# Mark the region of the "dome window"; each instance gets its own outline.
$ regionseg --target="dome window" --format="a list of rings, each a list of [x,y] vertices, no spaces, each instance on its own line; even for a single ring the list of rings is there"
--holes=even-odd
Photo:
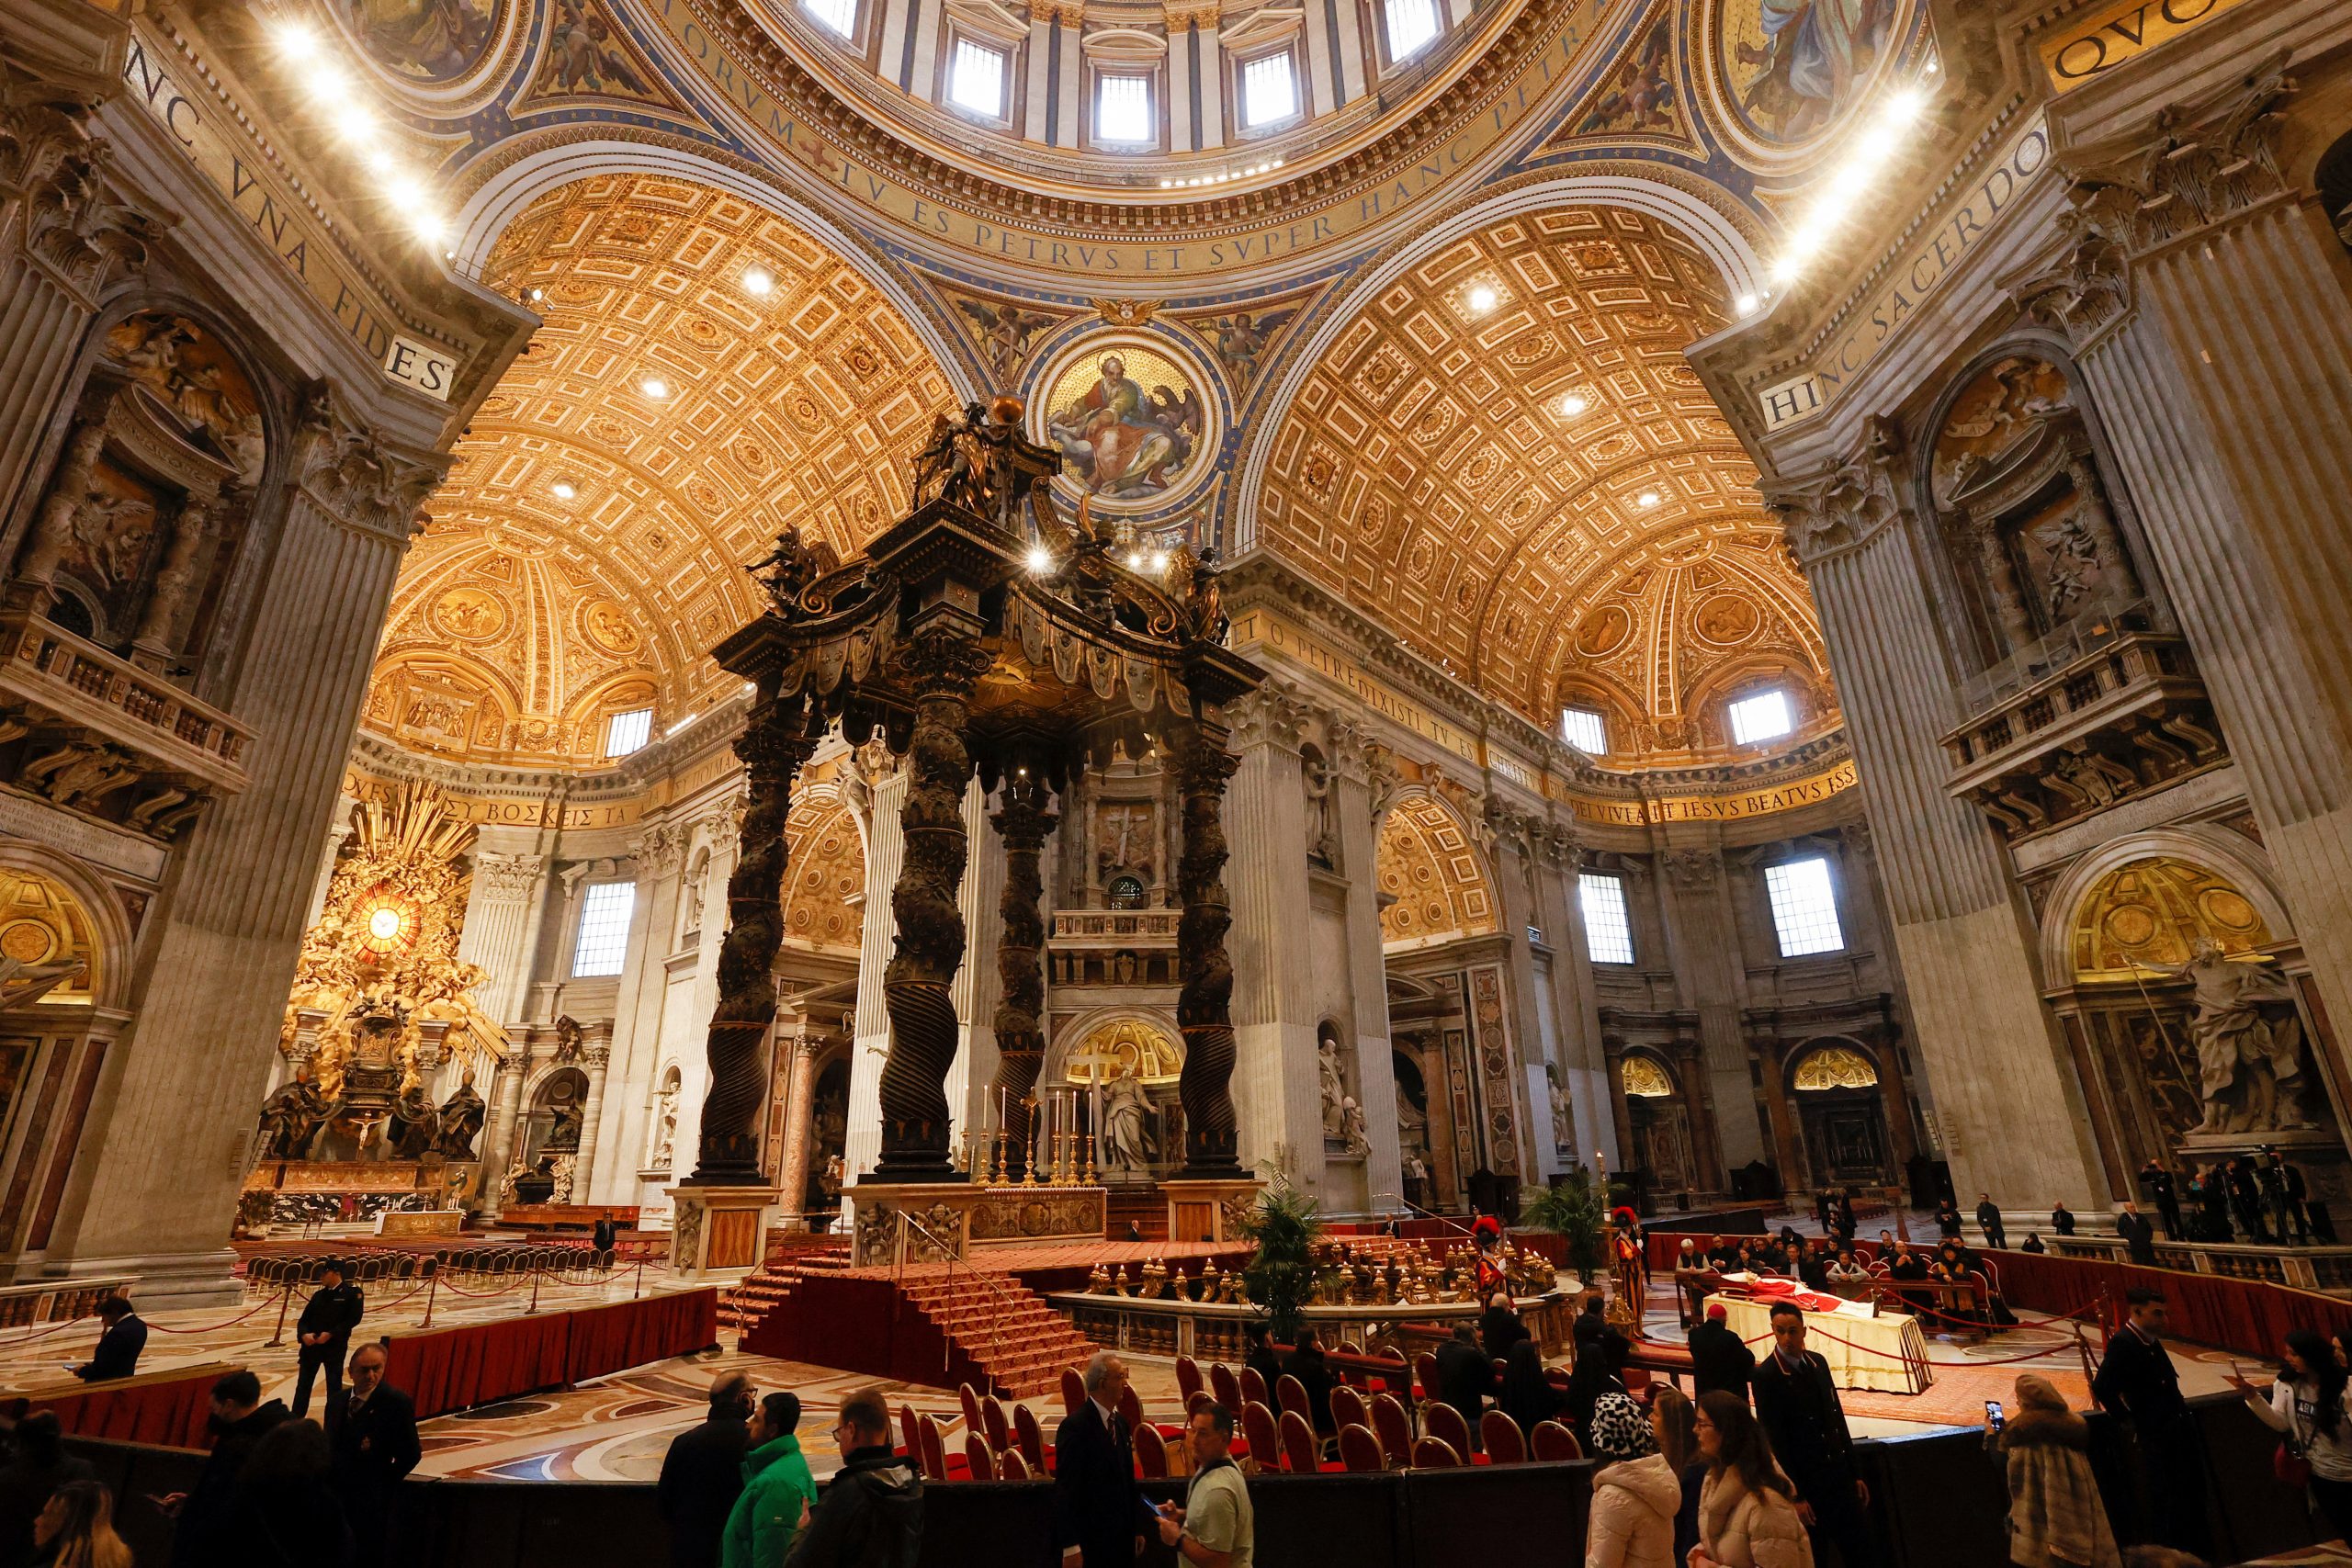
[[[814,20],[826,29],[843,39],[854,38],[857,20],[857,0],[803,0],[804,10]]]
[[[949,99],[954,106],[990,120],[1003,118],[1007,52],[967,38],[956,39],[949,79]]]

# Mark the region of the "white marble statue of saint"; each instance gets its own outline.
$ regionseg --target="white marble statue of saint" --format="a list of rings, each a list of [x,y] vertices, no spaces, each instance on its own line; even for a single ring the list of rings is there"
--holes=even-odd
[[[1104,1110],[1105,1141],[1112,1164],[1138,1171],[1147,1168],[1153,1156],[1149,1107],[1139,1081],[1130,1077],[1121,1077],[1111,1083]]]
[[[1322,1122],[1325,1136],[1335,1139],[1344,1137],[1342,1104],[1346,1098],[1341,1068],[1336,1042],[1328,1038],[1319,1043],[1318,1053]]]
[[[2200,1093],[2206,1114],[2199,1133],[2264,1131],[2308,1125],[2301,1108],[2301,1024],[2290,983],[2283,976],[2253,964],[2233,962],[2209,939],[2199,937],[2188,964],[2162,971],[2193,984],[2193,1010],[2188,1027],[2200,1066]],[[2287,1008],[2283,1016],[2265,1017],[2264,1004]]]

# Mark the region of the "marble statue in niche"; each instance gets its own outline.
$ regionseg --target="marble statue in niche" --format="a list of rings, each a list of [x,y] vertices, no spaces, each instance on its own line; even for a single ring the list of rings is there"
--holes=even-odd
[[[1114,1166],[1137,1171],[1145,1170],[1156,1156],[1149,1102],[1139,1081],[1132,1076],[1124,1076],[1113,1080],[1106,1094],[1103,1116],[1104,1147]]]
[[[1333,866],[1336,843],[1332,772],[1319,750],[1311,746],[1305,748],[1302,754],[1302,780],[1305,795],[1305,837],[1308,860],[1327,867]]]
[[[2263,1132],[2311,1126],[2302,1109],[2301,1052],[2302,1026],[2287,977],[2254,964],[2231,961],[2211,939],[2199,937],[2188,964],[2163,971],[2168,977],[2190,980],[2194,998],[2188,1030],[2199,1059],[2200,1097],[2206,1112],[2199,1133]]]
[[[1318,1043],[1317,1060],[1322,1125],[1326,1139],[1343,1140],[1345,1136],[1344,1104],[1348,1100],[1337,1039],[1326,1032]]]
[[[663,1081],[657,1096],[652,1143],[648,1160],[648,1169],[666,1172],[672,1168],[678,1113],[680,1086],[674,1072]]]

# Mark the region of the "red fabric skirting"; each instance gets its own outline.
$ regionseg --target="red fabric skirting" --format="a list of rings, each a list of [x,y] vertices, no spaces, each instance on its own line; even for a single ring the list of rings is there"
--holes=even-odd
[[[159,1378],[121,1384],[97,1383],[84,1392],[32,1400],[32,1408],[54,1411],[67,1435],[198,1450],[209,1446],[209,1393],[213,1383],[234,1368],[210,1362],[178,1379]]]
[[[2255,1357],[2277,1359],[2288,1329],[2307,1325],[2327,1334],[2352,1329],[2352,1302],[2260,1281],[2007,1250],[1984,1255],[1996,1263],[2001,1288],[2012,1309],[2052,1315],[2098,1303],[2104,1287],[2110,1320],[2120,1318],[2126,1290],[2142,1286],[2162,1292],[2169,1306],[2169,1330],[2173,1337]]]
[[[571,1311],[550,1312],[491,1323],[393,1336],[386,1381],[410,1393],[422,1418],[572,1383],[706,1348],[716,1342],[716,1290],[705,1289]]]

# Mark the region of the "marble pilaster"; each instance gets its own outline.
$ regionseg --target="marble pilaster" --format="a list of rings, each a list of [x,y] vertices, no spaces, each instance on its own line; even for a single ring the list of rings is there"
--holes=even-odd
[[[1768,1131],[1757,1118],[1740,1015],[1747,1000],[1742,948],[1726,890],[1727,872],[1718,840],[1710,836],[1670,838],[1658,855],[1660,904],[1680,1006],[1697,1015],[1707,1082],[1724,1165],[1735,1168],[1770,1155]]]
[[[1228,938],[1234,974],[1232,1006],[1237,1057],[1232,1096],[1238,1116],[1238,1151],[1242,1165],[1261,1169],[1286,1156],[1295,1178],[1311,1190],[1320,1190],[1323,1150],[1315,1014],[1297,991],[1312,967],[1312,907],[1306,866],[1305,800],[1300,746],[1306,713],[1294,694],[1271,682],[1232,706],[1232,747],[1239,762],[1225,794],[1225,818],[1231,856],[1225,870],[1234,920]]]

